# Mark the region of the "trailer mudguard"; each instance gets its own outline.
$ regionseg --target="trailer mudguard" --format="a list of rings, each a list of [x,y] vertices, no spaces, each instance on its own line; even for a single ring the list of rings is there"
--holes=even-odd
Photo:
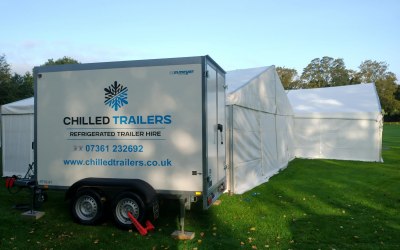
[[[114,197],[107,195],[107,190],[114,190],[118,192],[125,190],[135,191],[139,195],[140,195],[146,205],[151,204],[156,196],[156,191],[151,185],[144,181],[140,179],[127,179],[105,178],[91,178],[93,177],[80,180],[72,185],[67,191],[65,197],[67,200],[72,198],[77,191],[82,188],[95,188],[100,190],[104,192],[109,199]]]

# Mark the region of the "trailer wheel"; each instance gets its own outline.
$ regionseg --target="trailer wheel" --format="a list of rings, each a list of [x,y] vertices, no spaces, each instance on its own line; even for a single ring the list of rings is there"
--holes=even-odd
[[[71,203],[71,212],[73,217],[78,223],[86,225],[92,225],[97,223],[102,217],[104,208],[101,199],[100,195],[94,190],[87,189],[78,192],[73,199]]]
[[[142,222],[145,216],[145,207],[144,203],[140,197],[132,192],[122,192],[114,199],[113,206],[113,213],[115,222],[118,227],[122,229],[128,229],[132,228],[132,223],[128,216],[128,211],[140,222]]]

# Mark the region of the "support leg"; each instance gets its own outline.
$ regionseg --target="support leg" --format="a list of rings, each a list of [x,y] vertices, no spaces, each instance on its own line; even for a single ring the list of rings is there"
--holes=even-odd
[[[45,213],[44,212],[36,211],[34,209],[35,199],[36,189],[37,189],[36,185],[30,185],[29,187],[31,190],[32,194],[31,205],[30,210],[27,211],[23,213],[22,214],[23,217],[28,218],[38,219],[42,217]]]
[[[180,205],[180,223],[181,233],[183,234],[185,233],[184,228],[185,211],[185,199],[181,198],[179,201]]]
[[[186,202],[188,202],[188,199],[186,198],[181,197],[179,200],[180,210],[179,225],[180,223],[180,230],[175,231],[170,235],[174,238],[181,240],[190,240],[194,238],[195,234],[194,232],[185,232],[185,220],[184,222],[185,216],[186,206]]]

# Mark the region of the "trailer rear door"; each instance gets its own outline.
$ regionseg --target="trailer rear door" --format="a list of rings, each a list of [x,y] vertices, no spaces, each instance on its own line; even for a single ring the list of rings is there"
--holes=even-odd
[[[221,195],[224,190],[225,180],[226,175],[225,172],[225,131],[225,79],[224,74],[211,64],[207,64],[206,69],[207,81],[206,85],[207,93],[206,97],[207,111],[207,170],[204,177],[205,191],[204,207],[207,208]]]

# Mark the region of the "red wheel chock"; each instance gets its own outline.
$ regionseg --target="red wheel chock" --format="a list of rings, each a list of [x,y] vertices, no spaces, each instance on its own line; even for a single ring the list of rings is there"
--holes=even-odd
[[[150,221],[146,221],[146,228],[143,227],[139,222],[131,213],[132,212],[128,212],[128,216],[132,222],[132,223],[136,228],[142,236],[146,235],[148,232],[154,230],[155,228]]]
[[[7,179],[6,177],[6,188],[12,188],[16,179],[17,178],[12,177],[8,177]]]
[[[152,223],[148,220],[146,222],[146,229],[149,231],[153,231],[155,228]]]

